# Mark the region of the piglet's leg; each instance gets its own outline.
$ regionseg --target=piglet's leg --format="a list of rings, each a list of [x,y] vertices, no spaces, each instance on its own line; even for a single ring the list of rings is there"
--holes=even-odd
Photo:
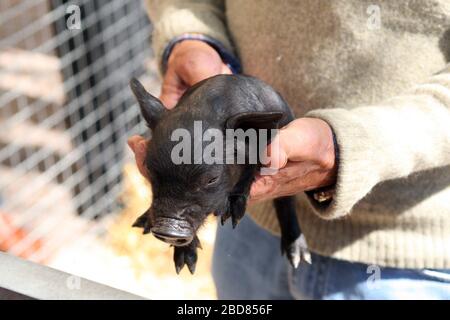
[[[192,242],[186,246],[174,247],[174,261],[177,274],[179,274],[185,264],[188,268],[191,274],[194,274],[196,266],[197,258],[197,248],[201,248],[200,242],[197,236],[195,236]]]
[[[232,225],[234,229],[245,214],[246,207],[247,197],[246,195],[236,195],[234,194],[229,196],[228,201],[228,210],[221,215],[221,223],[223,226],[225,222],[231,217],[232,221]]]
[[[256,170],[256,166],[247,169],[242,176],[239,182],[231,193],[228,198],[228,211],[221,216],[221,220],[222,226],[228,218],[231,217],[233,227],[234,229],[245,214],[247,201],[250,190],[251,185],[254,180]]]
[[[282,254],[286,254],[289,261],[294,268],[297,268],[299,264],[302,260],[311,263],[311,257],[307,247],[306,241],[301,231],[296,214],[295,201],[295,196],[288,196],[274,199],[274,204],[278,221],[281,229],[281,248]]]
[[[224,203],[220,208],[216,210],[215,214],[216,216],[220,216],[221,220],[221,224],[224,225],[225,221],[229,218],[231,217],[230,208],[230,199],[227,197],[226,201]]]

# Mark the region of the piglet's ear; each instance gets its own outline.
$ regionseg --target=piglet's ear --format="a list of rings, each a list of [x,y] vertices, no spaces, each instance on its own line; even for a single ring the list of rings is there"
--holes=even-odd
[[[130,80],[130,86],[139,104],[142,116],[145,120],[150,128],[153,129],[156,125],[166,110],[160,100],[147,92],[143,86],[135,77]]]
[[[244,130],[252,128],[253,129],[278,129],[279,123],[283,116],[283,112],[277,112],[246,112],[234,115],[228,118],[226,122],[225,129],[238,129],[240,128]]]

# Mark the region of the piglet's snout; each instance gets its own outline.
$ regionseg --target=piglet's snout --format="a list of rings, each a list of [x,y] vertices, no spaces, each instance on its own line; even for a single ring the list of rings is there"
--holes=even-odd
[[[154,236],[160,240],[175,246],[181,246],[189,244],[193,239],[194,236],[192,228],[188,222],[184,220],[177,218],[171,218],[161,217],[156,219],[156,222],[154,226],[151,231]]]
[[[152,230],[153,235],[160,240],[173,245],[176,246],[183,246],[188,244],[192,241],[193,237],[192,236],[188,236],[176,233],[177,232],[164,232]]]

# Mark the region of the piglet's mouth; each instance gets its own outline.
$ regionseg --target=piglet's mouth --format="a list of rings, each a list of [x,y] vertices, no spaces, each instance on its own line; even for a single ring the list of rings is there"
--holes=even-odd
[[[189,244],[193,240],[194,236],[191,225],[187,221],[170,218],[157,218],[154,225],[151,229],[152,234],[158,239],[165,242],[175,246],[184,246]]]

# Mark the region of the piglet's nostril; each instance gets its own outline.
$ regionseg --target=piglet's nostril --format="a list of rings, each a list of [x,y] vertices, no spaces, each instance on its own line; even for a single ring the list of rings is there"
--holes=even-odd
[[[174,239],[182,239],[188,237],[185,235],[174,232],[163,232],[152,230],[152,233],[157,236],[161,238]]]

